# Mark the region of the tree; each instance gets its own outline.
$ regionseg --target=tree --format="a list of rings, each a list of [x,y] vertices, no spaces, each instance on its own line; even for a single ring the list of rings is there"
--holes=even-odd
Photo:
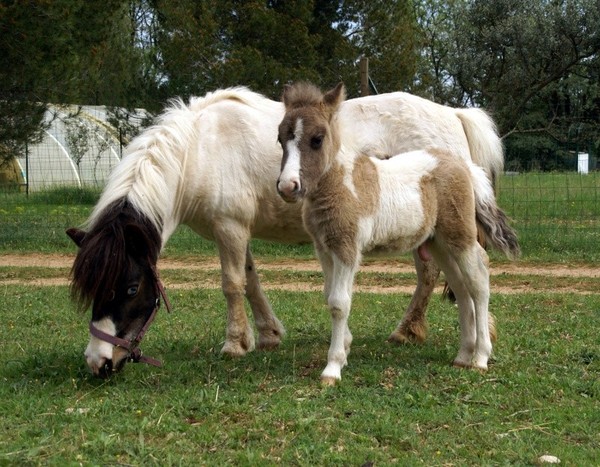
[[[95,104],[133,106],[139,103],[138,80],[139,58],[138,52],[132,45],[132,23],[129,19],[129,2],[124,0],[56,0],[51,2],[36,0],[26,2],[2,0],[0,4],[0,158],[11,158],[22,151],[27,141],[31,142],[40,136],[46,103]]]
[[[500,0],[493,2],[478,0],[443,2],[436,0],[421,0],[415,4],[421,35],[422,53],[417,78],[411,89],[442,103],[461,106],[468,105],[481,106],[492,112],[505,141],[508,159],[523,168],[531,166],[548,169],[566,167],[572,155],[568,152],[585,147],[597,150],[600,132],[598,113],[600,109],[600,96],[598,87],[600,40],[600,6],[597,0]]]
[[[355,60],[363,55],[369,58],[369,67],[371,77],[375,83],[379,93],[397,91],[405,89],[410,85],[416,72],[418,53],[418,30],[412,2],[405,0],[384,1],[370,0],[351,0],[344,3],[344,20],[346,32],[346,36],[356,51]],[[349,83],[349,89],[353,89],[353,83]]]
[[[449,64],[449,71],[455,79],[455,95],[465,103],[483,105],[493,110],[503,134],[517,130],[528,103],[549,86],[567,77],[600,53],[600,10],[597,0],[542,1],[538,0],[501,0],[494,2],[475,0],[468,3],[464,9],[458,9],[455,17],[456,31],[454,35],[454,56]]]

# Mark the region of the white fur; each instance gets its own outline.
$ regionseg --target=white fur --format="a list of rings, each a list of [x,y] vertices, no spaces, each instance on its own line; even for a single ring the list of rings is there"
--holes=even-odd
[[[163,247],[179,224],[185,224],[204,237],[216,241],[221,257],[223,284],[228,304],[228,330],[224,347],[228,353],[242,355],[253,345],[240,345],[241,340],[253,344],[252,327],[244,322],[245,313],[237,297],[245,293],[248,279],[258,284],[248,290],[253,313],[266,323],[278,323],[260,287],[255,271],[246,271],[246,248],[251,237],[290,243],[305,242],[311,240],[302,225],[300,206],[283,202],[277,194],[275,187],[281,163],[281,149],[277,142],[277,128],[284,114],[284,106],[242,87],[217,91],[200,98],[191,99],[189,105],[175,100],[151,128],[147,129],[130,143],[123,159],[114,170],[88,222],[91,227],[107,206],[124,197],[153,222],[161,234]],[[371,153],[386,156],[417,148],[435,146],[449,149],[465,158],[469,158],[469,141],[478,135],[465,135],[466,130],[457,111],[404,93],[394,93],[346,101],[342,106],[339,117],[347,147],[368,147]],[[501,166],[502,152],[498,151],[492,155],[498,163],[489,163],[493,159],[479,161],[487,168]],[[283,329],[276,325],[264,330],[267,339]],[[481,122],[493,133],[489,119]],[[232,320],[238,320],[234,333]],[[479,153],[472,155],[478,162]],[[423,289],[428,295],[432,289]]]
[[[357,255],[351,264],[343,263],[326,244],[319,241],[319,232],[313,232],[325,278],[324,292],[332,316],[332,334],[328,355],[327,365],[321,375],[322,381],[331,384],[341,379],[341,370],[346,365],[352,338],[348,325],[348,319],[351,308],[354,277],[358,269],[362,254],[380,247],[399,252],[414,250],[435,233],[435,242],[430,245],[431,253],[444,272],[457,298],[461,333],[461,345],[454,363],[459,366],[487,369],[487,363],[492,351],[488,320],[489,286],[489,272],[482,258],[486,256],[482,247],[473,239],[474,243],[465,250],[458,251],[445,245],[443,234],[436,230],[437,212],[430,213],[431,225],[425,224],[425,215],[421,195],[421,181],[432,174],[438,163],[437,156],[422,150],[399,155],[389,160],[373,160],[378,174],[380,191],[379,203],[374,214],[360,219],[356,239]],[[490,196],[491,185],[481,169],[468,162],[467,166],[470,170],[475,189],[481,190],[483,199]],[[305,200],[305,216],[313,216],[310,202]],[[475,217],[469,220],[470,213],[465,213],[466,221],[475,223]],[[435,173],[441,178],[445,174]],[[309,225],[320,225],[310,221]],[[347,155],[342,149],[340,153]],[[303,162],[310,164],[310,160]]]
[[[298,146],[303,134],[303,123],[301,118],[298,118],[295,125],[294,138],[285,143],[288,155],[286,162],[280,174],[278,188],[283,193],[291,193],[296,186],[301,190],[300,169],[300,151]]]
[[[98,374],[99,370],[104,366],[107,360],[112,360],[113,356],[113,344],[104,341],[92,335],[84,354],[88,365],[92,370],[94,374]],[[116,328],[114,322],[109,318],[104,318],[92,324],[98,329],[112,336],[116,336]]]

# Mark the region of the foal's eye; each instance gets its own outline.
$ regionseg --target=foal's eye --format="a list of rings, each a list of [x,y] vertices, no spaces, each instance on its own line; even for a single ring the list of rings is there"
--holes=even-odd
[[[130,297],[132,297],[136,295],[138,291],[138,286],[130,286],[127,290],[127,295]]]
[[[312,149],[317,150],[321,148],[323,140],[323,136],[313,136],[310,141],[310,145]]]

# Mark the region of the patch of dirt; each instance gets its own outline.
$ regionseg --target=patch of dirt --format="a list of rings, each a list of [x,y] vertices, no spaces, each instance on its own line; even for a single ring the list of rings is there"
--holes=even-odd
[[[600,278],[600,267],[591,267],[587,265],[576,265],[569,267],[562,265],[536,265],[516,262],[490,266],[490,275],[569,277],[567,278]],[[30,267],[70,269],[74,259],[74,255],[42,254],[9,254],[0,256],[0,267],[10,267],[21,268]],[[166,258],[159,261],[159,270],[219,271],[220,265],[217,258],[203,258],[196,260],[178,260]],[[257,270],[286,271],[321,271],[317,260],[307,260],[301,261],[288,259],[274,262],[256,260]],[[386,259],[384,260],[366,260],[360,271],[374,273],[414,273],[414,266],[410,263]],[[275,282],[269,281],[263,277],[262,283],[265,290],[311,291],[322,291],[322,285],[295,280],[291,281],[284,278]],[[198,287],[211,288],[221,288],[220,279],[217,274],[214,279],[203,279],[201,284],[192,277],[189,282],[173,281],[165,280],[165,285],[171,289],[190,289]],[[0,281],[1,285],[18,285],[51,286],[68,285],[68,274],[63,278],[43,278],[30,280],[8,279]],[[395,286],[361,285],[357,287],[357,291],[377,293],[400,293],[413,294],[414,286],[399,285]],[[533,290],[526,285],[516,283],[515,285],[501,287],[493,284],[493,293],[510,294],[533,292],[549,292],[556,291],[555,287]],[[592,292],[567,287],[559,289],[560,293],[572,292],[590,295]],[[436,292],[441,292],[443,285],[436,286]]]

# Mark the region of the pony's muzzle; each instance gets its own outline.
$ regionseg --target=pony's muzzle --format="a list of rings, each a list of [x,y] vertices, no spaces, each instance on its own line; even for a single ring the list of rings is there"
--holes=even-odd
[[[286,181],[278,180],[277,185],[277,190],[280,197],[285,201],[289,203],[294,203],[298,201],[301,197],[301,186],[299,180],[290,180]]]
[[[105,348],[100,352],[95,353],[89,345],[85,353],[86,361],[93,375],[105,379],[109,377],[113,374],[120,371],[124,366],[127,360],[128,354],[127,350],[117,346],[111,346],[111,349]],[[108,346],[105,342],[104,346],[109,347]]]

